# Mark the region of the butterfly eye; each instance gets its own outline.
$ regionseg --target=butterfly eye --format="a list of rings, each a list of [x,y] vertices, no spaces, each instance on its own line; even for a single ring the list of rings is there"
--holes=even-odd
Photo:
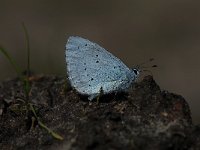
[[[137,69],[133,69],[133,71],[137,76],[138,74],[138,70]]]

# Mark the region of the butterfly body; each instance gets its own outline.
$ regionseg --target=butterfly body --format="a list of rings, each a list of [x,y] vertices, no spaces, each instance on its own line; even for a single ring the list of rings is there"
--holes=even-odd
[[[119,59],[113,55],[97,44],[90,41],[84,38],[71,36],[68,40],[66,47],[66,52],[67,72],[69,80],[72,86],[81,94],[85,95],[89,95],[90,100],[98,96],[98,95],[102,89],[104,95],[113,92],[117,92],[127,90],[130,85],[137,77],[139,73],[134,69],[130,69]]]

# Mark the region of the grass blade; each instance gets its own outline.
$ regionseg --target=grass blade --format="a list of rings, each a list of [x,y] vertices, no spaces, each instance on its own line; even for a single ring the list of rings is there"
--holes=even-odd
[[[47,133],[50,133],[54,138],[59,140],[63,140],[63,137],[56,133],[45,125],[39,120],[38,119],[38,124],[43,128],[49,132]]]
[[[0,50],[3,54],[8,60],[14,69],[17,73],[20,78],[21,76],[21,69],[17,66],[16,62],[15,62],[7,51],[1,46],[0,45]]]
[[[46,130],[47,132],[51,134],[54,138],[59,140],[63,140],[64,138],[49,128],[43,123],[41,122],[37,115],[33,106],[31,105],[33,104],[29,104],[31,110],[35,117],[38,122],[39,126]]]
[[[29,36],[28,31],[24,23],[22,23],[22,25],[25,35],[26,42],[27,52],[27,77],[31,76],[30,75],[30,47]]]

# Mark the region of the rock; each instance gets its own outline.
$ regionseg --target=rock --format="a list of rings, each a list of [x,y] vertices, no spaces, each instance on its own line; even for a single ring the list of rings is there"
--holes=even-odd
[[[152,76],[147,76],[140,82],[134,83],[127,93],[110,94],[101,97],[98,104],[96,101],[89,102],[86,97],[80,95],[70,87],[67,81],[63,77],[49,76],[39,76],[31,79],[31,86],[30,99],[34,104],[41,121],[47,126],[64,137],[63,141],[56,140],[45,130],[40,127],[35,123],[34,127],[30,128],[31,123],[30,120],[32,114],[27,115],[26,111],[22,109],[26,100],[24,94],[22,85],[18,79],[3,82],[0,87],[0,104],[4,104],[5,110],[0,117],[0,149],[86,149],[125,149],[152,150],[159,149],[163,150],[170,149],[200,149],[200,127],[193,125],[190,110],[188,104],[182,96],[161,90],[154,80]],[[10,103],[6,103],[7,100],[12,100]]]

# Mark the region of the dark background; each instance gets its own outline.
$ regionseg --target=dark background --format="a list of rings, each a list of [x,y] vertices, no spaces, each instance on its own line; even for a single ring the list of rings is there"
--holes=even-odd
[[[34,72],[49,74],[66,75],[66,71],[64,53],[64,49],[67,39],[71,35],[77,35],[91,40],[99,44],[121,59],[127,66],[132,67],[152,57],[157,61],[153,62],[160,67],[152,70],[155,79],[161,88],[180,94],[186,98],[190,105],[193,117],[194,123],[200,123],[199,112],[199,101],[200,71],[199,67],[200,63],[200,1],[196,0],[175,0],[171,1],[157,0],[98,0],[62,0],[58,1],[48,0],[0,0],[0,44],[4,46],[12,55],[23,69],[26,67],[26,46],[24,33],[21,23],[24,22],[27,26],[30,37],[31,51],[31,67]],[[4,56],[0,55],[0,81],[17,76]]]

